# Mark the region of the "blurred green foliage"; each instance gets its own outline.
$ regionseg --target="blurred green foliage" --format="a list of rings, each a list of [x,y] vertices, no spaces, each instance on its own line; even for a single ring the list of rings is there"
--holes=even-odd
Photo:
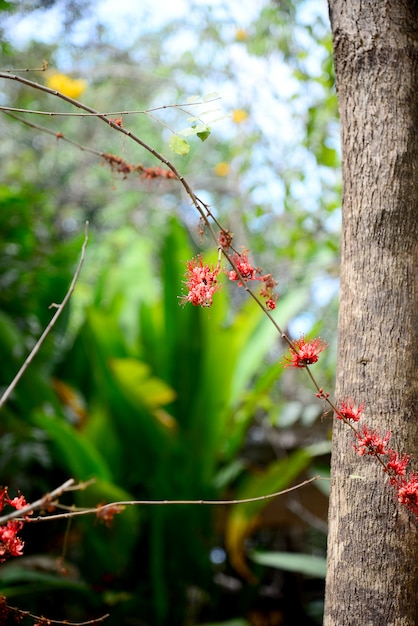
[[[197,218],[174,181],[145,181],[131,175],[124,180],[97,157],[2,114],[0,121],[0,147],[3,175],[0,190],[0,386],[5,389],[52,315],[49,305],[63,299],[79,258],[85,219],[90,220],[90,239],[84,268],[71,303],[0,415],[0,481],[32,498],[46,492],[70,476],[82,481],[95,478],[94,485],[73,496],[80,507],[121,500],[209,499],[251,497],[278,490],[321,469],[327,460],[328,448],[311,446],[326,439],[328,426],[320,421],[322,409],[298,372],[283,370],[280,360],[284,347],[271,324],[258,308],[225,282],[210,311],[179,306],[185,262],[200,251],[212,262],[214,252],[198,233]],[[257,17],[243,26],[225,8],[191,3],[188,19],[168,22],[158,33],[147,31],[123,44],[98,25],[87,46],[69,38],[51,45],[34,40],[18,49],[6,40],[2,45],[2,66],[15,67],[39,66],[45,57],[52,67],[89,81],[82,101],[103,111],[140,110],[186,102],[191,95],[219,92],[223,100],[123,116],[123,125],[169,157],[235,236],[236,244],[249,247],[255,261],[279,280],[280,299],[274,314],[282,327],[324,336],[331,348],[321,361],[321,384],[330,389],[333,377],[338,259],[339,193],[336,109],[329,35],[323,16],[307,13],[303,1],[262,6]],[[25,557],[0,567],[0,591],[19,605],[57,619],[84,620],[110,611],[110,624],[196,624],[203,622],[257,623],[264,582],[286,598],[280,608],[285,623],[308,623],[308,602],[286,595],[266,564],[292,571],[282,554],[295,540],[288,526],[272,532],[262,518],[267,501],[228,508],[178,505],[128,507],[109,528],[88,517],[63,523],[27,527]],[[151,156],[95,119],[24,115],[24,119],[94,149],[122,156],[130,164],[156,165]],[[69,112],[69,104],[5,80],[2,103],[19,108]],[[62,21],[74,27],[87,5],[66,3]],[[297,546],[303,553],[324,551],[323,530],[312,540],[305,537]],[[186,156],[169,152],[171,138],[184,136],[191,148]],[[204,143],[185,129],[201,122],[211,127]],[[271,559],[258,556],[247,562],[249,549],[276,550]],[[62,552],[69,575],[64,577],[56,565]],[[233,123],[232,110],[245,111],[241,123]],[[13,16],[8,16],[6,33],[13,34]],[[274,77],[284,63],[286,79]],[[308,554],[298,570],[306,573]]]

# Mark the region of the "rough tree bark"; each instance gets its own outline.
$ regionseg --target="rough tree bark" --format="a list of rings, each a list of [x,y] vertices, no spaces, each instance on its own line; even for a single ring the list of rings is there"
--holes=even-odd
[[[392,431],[391,447],[415,455],[411,462],[418,472],[418,0],[329,0],[329,5],[341,123],[343,167],[343,230],[341,272],[341,289],[336,399],[351,398],[366,405],[363,422],[383,433]],[[325,615],[324,626],[416,626],[418,622],[418,520],[398,504],[379,464],[372,457],[359,457],[352,449],[352,435],[344,424],[335,420],[333,438],[332,469]]]

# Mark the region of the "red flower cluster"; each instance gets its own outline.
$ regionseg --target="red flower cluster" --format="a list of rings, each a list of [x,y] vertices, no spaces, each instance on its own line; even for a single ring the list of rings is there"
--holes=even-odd
[[[377,430],[370,429],[367,425],[363,425],[354,431],[356,440],[353,446],[359,456],[368,455],[378,457],[382,462],[384,472],[388,475],[390,484],[397,490],[397,498],[400,503],[406,506],[418,517],[418,474],[412,472],[407,477],[407,468],[411,455],[401,455],[395,450],[387,446],[392,434],[388,431],[383,437]],[[342,401],[337,406],[335,416],[339,419],[345,421],[358,422],[364,409],[364,404],[356,405],[351,399]]]
[[[237,253],[231,258],[236,268],[227,272],[228,278],[232,281],[238,281],[238,286],[241,286],[249,280],[255,280],[262,281],[264,285],[260,292],[261,297],[265,298],[265,304],[268,309],[272,310],[276,308],[276,303],[278,298],[277,294],[272,293],[276,283],[276,282],[271,274],[261,275],[261,268],[255,268],[248,259],[248,251],[244,250],[241,255]]]
[[[357,452],[359,456],[368,455],[374,455],[374,456],[387,454],[390,450],[386,447],[391,436],[391,432],[387,432],[383,437],[375,430],[369,429],[367,425],[363,425],[356,433],[357,442],[354,446],[354,448]]]
[[[24,523],[19,520],[9,520],[6,524],[0,525],[0,562],[4,562],[8,556],[21,556],[23,552],[24,543],[17,535],[19,531],[23,528]],[[27,505],[25,498],[21,495],[12,499],[9,498],[7,488],[3,488],[0,492],[0,513],[4,506],[9,505],[17,510],[21,509]]]
[[[235,269],[226,273],[231,281],[238,281],[239,286],[242,286],[242,282],[241,277],[245,280],[255,280],[258,278],[256,274],[261,272],[260,268],[256,268],[249,262],[248,257],[248,252],[244,250],[242,254],[237,253],[232,257],[232,261],[233,261],[240,275],[239,276]]]
[[[406,506],[418,516],[418,475],[415,473],[411,473],[409,480],[402,478],[400,479],[401,485],[398,489],[398,501],[402,504]]]
[[[338,412],[335,415],[338,419],[343,420],[343,419],[354,422],[358,422],[360,418],[364,408],[364,403],[356,406],[352,400],[341,401],[337,407]]]
[[[9,520],[6,525],[0,526],[0,562],[5,561],[7,556],[21,556],[23,553],[24,542],[16,535],[23,527],[23,522],[14,520]]]
[[[290,356],[285,358],[285,367],[303,368],[317,362],[319,359],[319,354],[326,348],[328,344],[319,338],[307,340],[303,337],[293,342],[294,349],[291,349]]]
[[[185,282],[188,292],[182,299],[183,303],[191,302],[194,306],[209,307],[213,304],[213,295],[220,287],[218,280],[220,269],[219,264],[214,268],[203,262],[201,255],[187,262],[186,282]]]

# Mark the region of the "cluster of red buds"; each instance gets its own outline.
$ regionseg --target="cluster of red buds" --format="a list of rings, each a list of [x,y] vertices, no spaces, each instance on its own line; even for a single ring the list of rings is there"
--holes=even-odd
[[[165,169],[159,166],[149,167],[145,167],[141,164],[134,165],[129,163],[120,157],[109,153],[103,153],[102,157],[110,166],[111,170],[116,172],[122,174],[124,180],[130,173],[138,173],[142,179],[150,180],[159,178],[160,179],[175,179],[176,177],[173,171],[169,169]]]

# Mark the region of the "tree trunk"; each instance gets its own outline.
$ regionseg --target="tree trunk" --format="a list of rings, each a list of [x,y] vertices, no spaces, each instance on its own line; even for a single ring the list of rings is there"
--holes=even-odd
[[[329,0],[342,137],[343,175],[343,223],[339,331],[336,400],[352,399],[366,405],[360,422],[384,433],[391,431],[390,447],[413,455],[410,466],[418,472],[418,76],[418,0]],[[416,626],[418,622],[418,519],[396,501],[396,494],[374,457],[356,455],[352,446],[353,436],[343,422],[335,420],[333,436],[332,467],[325,615],[324,626]]]

